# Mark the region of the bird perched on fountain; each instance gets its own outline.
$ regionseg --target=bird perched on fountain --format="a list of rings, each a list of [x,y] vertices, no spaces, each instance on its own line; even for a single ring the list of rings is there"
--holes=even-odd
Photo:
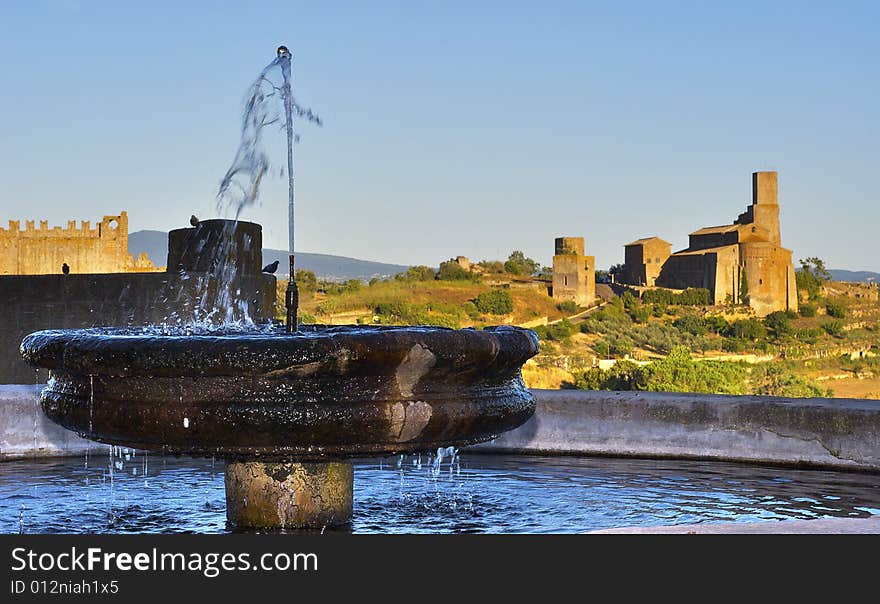
[[[69,266],[66,262],[62,264],[62,273],[66,275],[70,273],[70,268]]]
[[[200,221],[199,220],[195,215],[191,215],[190,219],[189,223],[190,221],[191,226],[195,227],[199,225]]]
[[[263,267],[262,270],[263,273],[274,274],[279,266],[279,261],[275,259],[275,261]]]

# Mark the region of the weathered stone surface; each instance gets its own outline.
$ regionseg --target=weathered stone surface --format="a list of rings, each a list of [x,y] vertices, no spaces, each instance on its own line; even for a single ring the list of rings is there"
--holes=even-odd
[[[225,482],[227,509],[227,522],[238,528],[257,528],[284,529],[337,527],[349,524],[352,518],[353,506],[353,469],[351,464],[342,462],[300,463],[229,462],[226,467]]]
[[[740,461],[880,471],[880,401],[849,399],[791,399],[761,396],[736,396],[674,393],[565,390],[533,390],[536,400],[536,413],[532,419],[519,428],[472,450],[521,453],[552,453]]]
[[[595,257],[584,255],[584,239],[580,237],[562,237],[556,239],[553,259],[552,274],[552,297],[557,300],[564,301],[572,301],[581,306],[588,306],[593,304],[596,298],[595,287]]]
[[[521,380],[520,365],[538,351],[535,333],[515,327],[458,330],[416,327],[307,326],[295,334],[272,331],[164,335],[159,331],[117,330],[45,331],[28,336],[22,343],[22,354],[31,365],[51,369],[52,379],[42,394],[43,407],[50,419],[93,440],[141,449],[242,459],[319,460],[364,455],[433,450],[442,446],[460,446],[490,439],[527,421],[534,409],[532,396]]]

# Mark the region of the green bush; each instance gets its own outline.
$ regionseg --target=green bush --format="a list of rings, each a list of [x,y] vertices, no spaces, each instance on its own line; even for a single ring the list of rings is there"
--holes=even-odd
[[[793,335],[794,333],[794,329],[789,314],[784,311],[776,311],[766,316],[763,321],[764,325],[774,333],[777,338]]]
[[[300,324],[313,324],[317,323],[317,318],[313,315],[307,312],[299,311],[298,314],[298,320]]]
[[[799,312],[802,317],[810,318],[816,316],[817,312],[817,308],[815,304],[804,304],[799,307]]]
[[[563,320],[550,324],[533,328],[540,338],[538,339],[556,341],[565,340],[578,331],[578,328],[567,320]]]
[[[475,320],[479,318],[481,314],[479,310],[474,303],[470,301],[467,301],[462,304],[462,309],[464,312],[470,319]]]
[[[556,305],[559,310],[567,314],[575,314],[578,312],[579,308],[576,302],[570,300],[564,301]]]
[[[401,278],[401,280],[410,281],[430,281],[435,279],[436,273],[433,268],[423,265],[411,266],[406,272],[402,272],[395,276]]]
[[[643,306],[641,305],[637,307],[629,310],[629,315],[632,320],[636,323],[642,324],[647,323],[651,314],[651,309],[647,306]]]
[[[826,312],[828,316],[838,319],[843,319],[846,315],[846,308],[844,304],[838,301],[828,301],[826,304]]]
[[[707,306],[713,303],[711,292],[705,288],[689,288],[679,293],[664,289],[647,290],[643,292],[641,298],[644,303],[671,305],[678,305]]]
[[[696,361],[692,359],[688,350],[683,347],[676,347],[666,358],[641,366],[629,361],[620,361],[610,370],[592,369],[576,375],[576,387],[586,389],[621,390],[634,390],[744,394],[747,390],[746,376],[747,370],[743,364],[719,361]]]
[[[673,326],[681,332],[693,335],[703,335],[707,333],[708,329],[704,320],[696,315],[686,315],[673,321]]]
[[[754,318],[738,319],[732,323],[723,335],[742,340],[757,341],[766,338],[766,328],[760,321]]]
[[[476,307],[481,313],[499,315],[512,313],[515,305],[509,291],[502,289],[492,289],[479,295],[473,301]]]
[[[295,282],[300,292],[316,292],[318,284],[316,274],[312,271],[301,269],[295,269]]]
[[[824,331],[828,334],[835,337],[839,337],[843,335],[844,331],[843,327],[844,327],[843,321],[838,319],[834,319],[829,321],[824,322],[821,326]]]
[[[729,322],[724,317],[715,315],[704,318],[704,323],[709,331],[713,333],[720,334],[726,333],[730,326]]]
[[[783,367],[772,363],[764,363],[753,366],[751,377],[753,394],[798,398],[830,396],[831,392],[808,379],[797,375]]]

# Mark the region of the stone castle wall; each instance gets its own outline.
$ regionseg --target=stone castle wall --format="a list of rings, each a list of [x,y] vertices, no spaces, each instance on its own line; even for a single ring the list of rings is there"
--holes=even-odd
[[[89,221],[82,221],[78,227],[76,221],[68,221],[67,227],[49,226],[46,220],[40,221],[39,226],[33,221],[26,221],[22,230],[20,221],[10,220],[7,228],[0,227],[0,275],[20,275],[61,274],[63,265],[67,264],[72,274],[130,272],[149,272],[158,270],[145,255],[135,260],[128,252],[128,216],[124,210],[120,215],[106,216],[93,227]]]

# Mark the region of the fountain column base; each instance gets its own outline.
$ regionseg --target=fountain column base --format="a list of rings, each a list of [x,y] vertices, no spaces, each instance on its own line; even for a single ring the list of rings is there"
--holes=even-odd
[[[227,519],[229,523],[239,528],[289,529],[306,528],[320,529],[324,527],[344,526],[350,523],[353,510],[353,468],[350,463],[340,462],[308,463],[231,462],[227,464],[225,476]]]

